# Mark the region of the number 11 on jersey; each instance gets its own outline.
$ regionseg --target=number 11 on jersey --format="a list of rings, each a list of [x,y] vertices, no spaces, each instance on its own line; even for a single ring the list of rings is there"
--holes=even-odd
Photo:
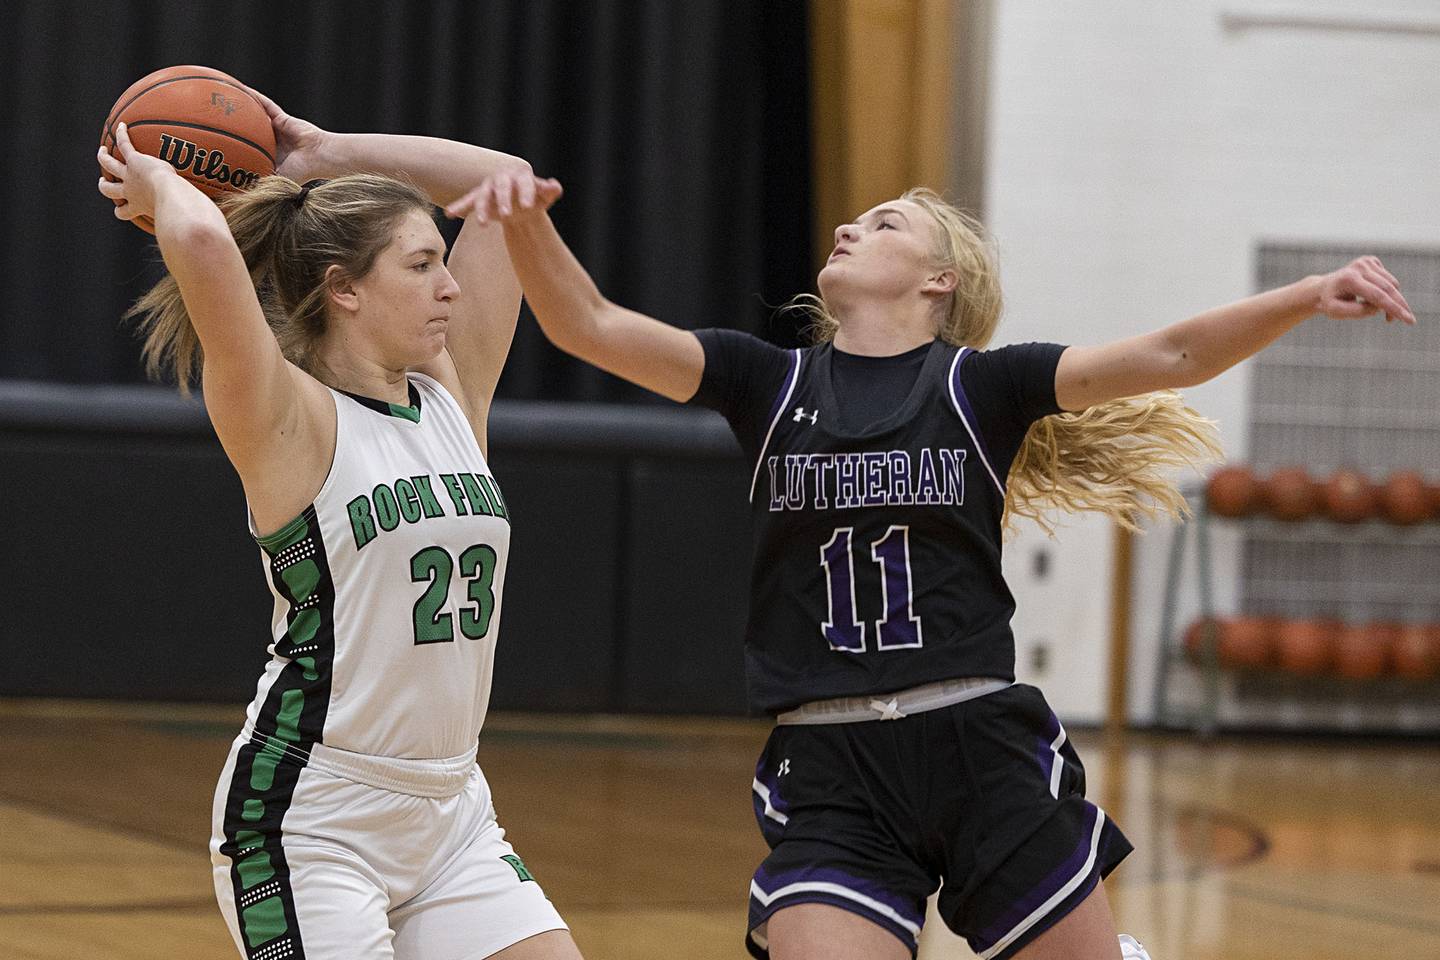
[[[880,566],[884,617],[875,623],[878,650],[918,648],[923,645],[922,624],[913,611],[913,579],[910,566],[909,529],[907,525],[892,525],[881,538],[870,544],[870,559]],[[821,624],[821,631],[832,649],[857,653],[866,652],[866,623],[858,620],[855,589],[855,570],[852,549],[853,527],[835,528],[830,540],[820,549],[820,561],[826,573],[828,608],[828,619]]]

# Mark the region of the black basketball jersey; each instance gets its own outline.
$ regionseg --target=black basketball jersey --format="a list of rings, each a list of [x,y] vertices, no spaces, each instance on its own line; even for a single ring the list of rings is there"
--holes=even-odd
[[[1009,624],[1015,604],[1001,573],[1001,523],[1006,475],[1030,422],[1057,409],[1054,399],[1054,371],[1063,346],[1034,343],[981,352],[936,341],[928,347],[909,391],[859,415],[853,394],[839,400],[833,345],[785,351],[733,330],[699,331],[706,355],[705,376],[694,400],[725,414],[753,465],[749,491],[754,520],[754,555],[746,649],[747,677],[752,708],[770,714],[816,699],[885,693],[950,678],[980,676],[1014,679],[1014,643]],[[852,371],[842,389],[865,391]]]

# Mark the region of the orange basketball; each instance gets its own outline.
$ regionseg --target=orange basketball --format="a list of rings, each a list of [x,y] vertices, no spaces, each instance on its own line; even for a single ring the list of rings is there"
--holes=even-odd
[[[199,189],[214,199],[247,188],[262,177],[274,173],[276,149],[272,124],[263,106],[230,75],[204,66],[182,65],[155,71],[130,86],[114,104],[102,128],[101,144],[114,151],[114,127],[124,121],[132,143],[138,151],[166,160]],[[147,216],[132,221],[153,234],[153,222]]]
[[[1432,506],[1421,475],[1412,469],[1392,474],[1380,491],[1381,512],[1389,522],[1405,525],[1417,523],[1429,518],[1432,512]]]
[[[1207,484],[1207,504],[1212,513],[1225,517],[1239,517],[1250,513],[1258,505],[1260,486],[1255,476],[1247,467],[1238,465],[1221,468],[1212,474]]]
[[[1275,471],[1266,481],[1263,488],[1265,505],[1273,516],[1283,520],[1302,520],[1315,513],[1319,505],[1318,490],[1304,467],[1287,467]]]
[[[1399,676],[1413,680],[1427,680],[1440,673],[1440,624],[1407,623],[1402,625],[1393,637],[1392,660],[1396,672]]]
[[[1276,644],[1279,666],[1283,669],[1300,675],[1313,675],[1323,673],[1329,669],[1333,661],[1333,652],[1342,627],[1338,622],[1327,620],[1290,620],[1280,624],[1276,633]]]
[[[1376,489],[1366,477],[1352,470],[1342,469],[1332,474],[1324,486],[1322,497],[1327,515],[1332,519],[1344,523],[1356,523],[1373,517],[1377,511],[1378,499]]]
[[[1274,653],[1274,635],[1277,624],[1271,619],[1249,616],[1237,616],[1223,621],[1220,628],[1219,661],[1227,667],[1245,669],[1260,669],[1271,665]]]
[[[1347,624],[1340,632],[1337,638],[1334,651],[1334,668],[1339,675],[1351,679],[1371,679],[1382,675],[1387,672],[1395,635],[1401,631],[1399,625],[1394,623]]]
[[[1221,628],[1219,619],[1213,618],[1200,618],[1191,623],[1183,635],[1183,645],[1188,657],[1198,662],[1204,659],[1207,643],[1217,643]]]

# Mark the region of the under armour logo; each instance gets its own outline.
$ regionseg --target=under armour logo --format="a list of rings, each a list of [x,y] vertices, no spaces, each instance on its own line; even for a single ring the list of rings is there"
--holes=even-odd
[[[777,773],[777,776],[784,776],[790,772],[790,762],[788,758],[782,760]]]
[[[813,426],[818,418],[818,408],[814,411],[807,413],[802,406],[798,406],[794,411],[793,422],[799,422],[803,419],[808,419]]]

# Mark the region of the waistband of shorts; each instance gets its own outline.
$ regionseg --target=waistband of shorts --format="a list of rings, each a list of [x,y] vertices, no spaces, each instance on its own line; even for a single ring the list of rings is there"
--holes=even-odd
[[[835,698],[810,702],[776,715],[776,724],[787,725],[846,723],[880,720],[892,720],[957,704],[1011,687],[1015,681],[988,677],[967,677],[940,681],[881,695]]]
[[[272,737],[266,738],[248,729],[243,736],[263,749],[273,749],[276,744],[281,745],[286,758],[330,775],[377,788],[422,798],[443,799],[458,795],[464,788],[476,764],[476,749],[455,757],[436,759],[412,759],[363,754],[318,743],[310,744],[307,753]]]

